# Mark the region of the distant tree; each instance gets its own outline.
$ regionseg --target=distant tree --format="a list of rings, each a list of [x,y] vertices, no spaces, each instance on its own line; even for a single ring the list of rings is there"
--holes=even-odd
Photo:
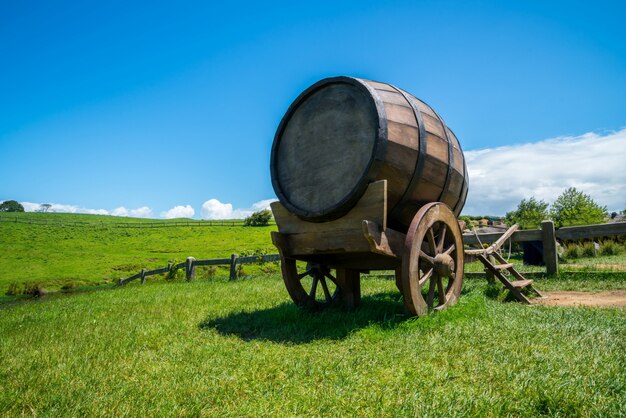
[[[542,200],[538,200],[533,197],[529,199],[522,199],[515,211],[508,212],[505,217],[507,224],[511,225],[516,224],[520,225],[520,228],[527,229],[539,228],[542,221],[548,219],[548,203]]]
[[[50,209],[52,205],[51,204],[43,203],[45,204],[41,204],[39,210],[41,212],[46,212]]]
[[[551,215],[557,227],[578,225],[582,225],[604,223],[607,216],[607,208],[599,205],[588,195],[580,191],[573,187],[571,187],[566,190],[556,199],[551,208]]]
[[[264,226],[268,225],[272,217],[272,214],[270,210],[265,209],[254,213],[249,217],[246,218],[244,222],[244,226]]]
[[[23,212],[25,211],[23,206],[18,202],[14,200],[10,200],[0,203],[0,212]]]

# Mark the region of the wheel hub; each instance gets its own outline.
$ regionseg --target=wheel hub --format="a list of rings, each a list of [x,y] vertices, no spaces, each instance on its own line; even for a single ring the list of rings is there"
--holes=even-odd
[[[437,254],[434,259],[434,269],[437,274],[442,277],[450,277],[453,272],[454,272],[455,268],[455,264],[454,260],[450,255],[446,254]]]

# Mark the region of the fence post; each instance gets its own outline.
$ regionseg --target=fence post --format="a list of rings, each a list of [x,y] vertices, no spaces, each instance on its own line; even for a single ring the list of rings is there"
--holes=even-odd
[[[546,220],[541,223],[543,247],[544,262],[545,262],[547,274],[558,274],[558,256],[557,251],[555,229],[553,221],[549,220]]]
[[[145,274],[147,270],[145,269],[147,268],[142,268],[141,273],[141,284],[144,284],[146,280],[146,278]]]
[[[237,278],[237,260],[238,256],[237,254],[233,254],[231,255],[230,268],[230,280],[236,280]]]
[[[168,262],[167,268],[167,272],[170,272],[172,269],[172,267],[174,263],[172,262]]]
[[[194,263],[196,259],[193,257],[187,257],[185,264],[186,279],[189,281],[193,280],[195,277],[195,268]]]

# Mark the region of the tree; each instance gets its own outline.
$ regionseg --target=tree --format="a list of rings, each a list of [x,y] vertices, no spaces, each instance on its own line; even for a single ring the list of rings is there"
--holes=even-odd
[[[23,206],[18,202],[14,200],[10,200],[0,203],[0,212],[23,212],[25,211]]]
[[[588,195],[580,191],[573,187],[570,187],[559,196],[552,205],[551,212],[552,217],[557,227],[578,225],[586,225],[591,224],[604,223],[607,213],[607,208],[599,205]]]
[[[264,226],[268,225],[271,218],[272,218],[272,214],[270,210],[266,209],[254,213],[249,217],[246,218],[244,222],[244,226]]]
[[[515,211],[508,212],[505,217],[508,225],[511,225],[516,223],[523,229],[528,229],[539,228],[542,221],[548,219],[548,203],[542,200],[538,200],[533,197],[529,199],[522,199]]]
[[[50,209],[52,205],[47,203],[43,203],[45,204],[41,204],[39,210],[41,212],[46,212]]]

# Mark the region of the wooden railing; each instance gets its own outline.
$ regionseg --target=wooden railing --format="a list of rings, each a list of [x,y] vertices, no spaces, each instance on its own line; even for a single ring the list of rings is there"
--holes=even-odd
[[[566,241],[584,240],[604,237],[621,236],[626,235],[626,222],[579,226],[567,227],[563,227],[556,230],[552,221],[543,221],[541,225],[542,229],[516,231],[511,237],[511,241],[516,242],[539,241],[543,243],[543,249],[544,261],[546,265],[546,273],[550,274],[554,274],[558,273],[558,267],[557,240]],[[478,234],[478,238],[475,234],[464,234],[463,238],[464,244],[474,245],[485,244],[491,244],[501,237],[504,232],[498,233]]]
[[[543,221],[541,229],[531,230],[518,230],[511,235],[511,242],[539,241],[543,243],[544,257],[547,274],[558,274],[558,260],[556,240],[581,240],[626,235],[626,222],[568,227],[563,227],[556,230],[552,221]],[[128,278],[119,280],[118,284],[122,285],[140,279],[143,284],[148,276],[166,273],[174,269],[185,269],[186,280],[192,280],[195,276],[195,267],[200,266],[230,265],[230,280],[237,280],[237,265],[254,263],[279,261],[281,257],[277,254],[239,257],[235,253],[229,258],[198,260],[192,257],[188,257],[185,262],[174,264],[170,263],[167,267],[153,270],[142,269],[142,271]],[[472,245],[490,244],[497,241],[505,232],[500,233],[474,234],[463,234],[463,244]]]
[[[256,256],[248,256],[240,257],[236,254],[232,254],[230,258],[214,259],[197,260],[193,257],[189,257],[183,262],[177,264],[169,263],[167,267],[153,270],[142,269],[139,273],[124,279],[119,279],[118,285],[123,285],[135,280],[141,279],[141,283],[145,283],[147,277],[155,275],[167,273],[173,270],[184,269],[186,279],[189,281],[195,279],[195,267],[202,266],[230,265],[230,280],[237,280],[237,266],[241,264],[247,264],[271,262],[280,260],[280,256],[275,254]]]
[[[177,227],[190,227],[197,226],[201,227],[218,226],[244,226],[244,220],[239,219],[229,220],[205,220],[173,221],[151,221],[151,220],[131,222],[120,222],[116,221],[106,222],[70,221],[45,218],[41,219],[15,216],[0,216],[0,222],[4,222],[34,225],[45,225],[67,227],[79,227],[86,226],[101,227],[124,228],[154,228]],[[268,225],[275,225],[273,219]]]

